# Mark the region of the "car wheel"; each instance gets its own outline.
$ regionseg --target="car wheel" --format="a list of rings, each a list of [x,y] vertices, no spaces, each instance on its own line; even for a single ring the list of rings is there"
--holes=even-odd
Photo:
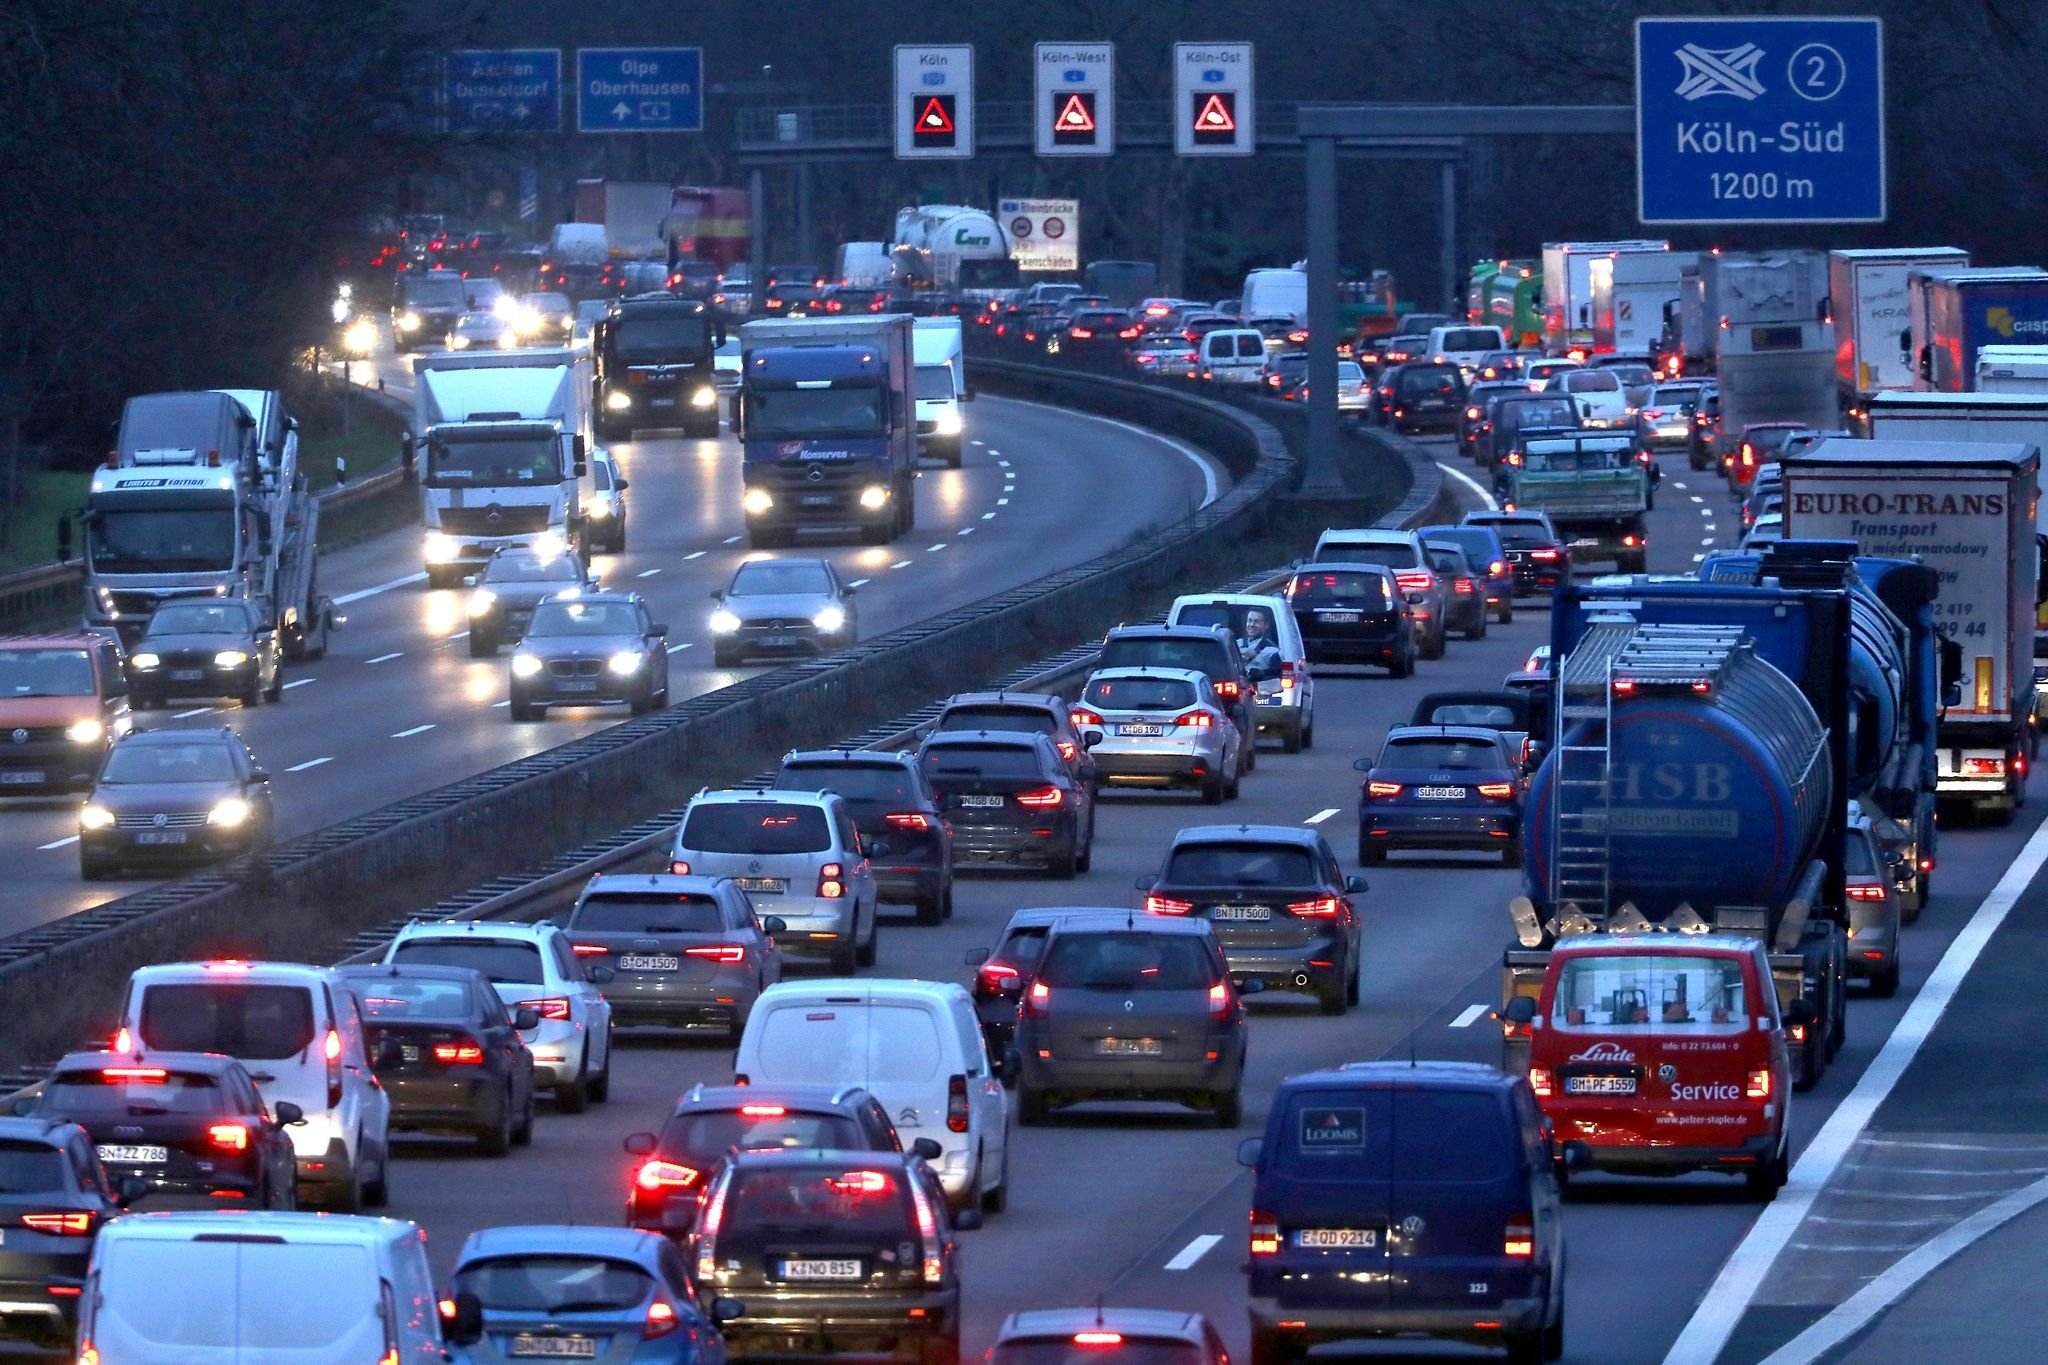
[[[921,894],[915,899],[916,923],[921,926],[935,926],[943,922],[946,916],[947,887],[941,886],[926,894]]]
[[[1361,984],[1362,964],[1355,956],[1349,965],[1345,985],[1345,998],[1348,1005],[1357,1006],[1361,1001],[1362,988]]]
[[[1462,635],[1465,640],[1485,640],[1488,630],[1488,621],[1483,609],[1476,619],[1476,624]]]
[[[1024,1126],[1031,1127],[1045,1126],[1049,1121],[1050,1109],[1045,1092],[1020,1085],[1017,1091],[1018,1113],[1019,1122]]]
[[[713,654],[714,666],[720,668],[733,668],[739,666],[741,662],[741,656],[735,651],[727,650],[714,647]]]
[[[510,719],[516,723],[532,722],[538,718],[539,709],[522,697],[515,694],[510,698],[509,711]]]
[[[514,1145],[521,1146],[530,1145],[533,1136],[536,1102],[530,1083],[519,1121],[512,1130],[511,1139]]]
[[[281,667],[273,673],[271,685],[265,694],[265,700],[271,703],[280,703],[284,698],[284,679]]]
[[[1339,1016],[1345,1013],[1349,1003],[1348,994],[1348,987],[1341,983],[1337,983],[1327,990],[1318,992],[1318,1001],[1320,1012],[1327,1016]]]
[[[1222,804],[1225,794],[1225,785],[1222,773],[1210,773],[1203,781],[1201,789],[1201,798],[1204,804],[1215,806]]]
[[[1524,857],[1519,838],[1515,837],[1509,840],[1503,850],[1502,867],[1507,868],[1519,868],[1523,865]]]
[[[512,1143],[514,1125],[512,1117],[513,1105],[512,1088],[508,1083],[500,1101],[499,1112],[495,1123],[477,1134],[478,1147],[481,1154],[488,1157],[503,1157],[508,1153]]]
[[[957,1329],[948,1333],[927,1336],[920,1345],[918,1365],[960,1365],[960,1344]]]
[[[83,881],[101,881],[109,875],[110,865],[101,859],[82,853],[80,857],[80,874]]]
[[[1241,773],[1249,773],[1255,770],[1257,762],[1257,750],[1254,730],[1251,737],[1245,739],[1241,744]]]
[[[1513,619],[1513,609],[1512,598],[1504,599],[1498,610],[1496,619],[1497,624],[1506,625],[1511,624]]]
[[[349,1185],[323,1205],[323,1211],[338,1213],[352,1214],[360,1212],[365,1203],[361,1167],[362,1144],[358,1143],[358,1159],[352,1168]]]
[[[1542,1337],[1542,1359],[1546,1362],[1554,1362],[1563,1359],[1565,1348],[1565,1318],[1563,1305],[1561,1300],[1556,1318],[1544,1331]]]
[[[1056,879],[1073,880],[1079,873],[1077,841],[1078,835],[1076,841],[1069,844],[1065,851],[1056,858],[1049,861],[1048,870]]]
[[[588,1093],[582,1077],[587,1070],[589,1059],[586,1044],[577,1080],[555,1085],[554,1096],[557,1109],[562,1113],[579,1114],[588,1108]]]
[[[1242,1092],[1239,1086],[1212,1096],[1209,1105],[1217,1127],[1223,1129],[1234,1129],[1240,1126],[1243,1116]]]
[[[1312,749],[1314,744],[1314,726],[1312,716],[1301,730],[1301,749],[1306,750]]]
[[[1398,659],[1388,666],[1391,678],[1402,679],[1410,677],[1414,671],[1415,661],[1413,655],[1407,655]]]
[[[470,657],[485,658],[494,657],[498,651],[498,644],[495,638],[473,628],[469,634],[468,646]]]
[[[590,1102],[597,1104],[608,1104],[614,1050],[612,1030],[608,1023],[605,1039],[605,1062],[603,1068],[596,1074],[589,1078],[586,1088]]]
[[[653,685],[650,681],[635,691],[629,700],[629,712],[633,715],[644,715],[653,708]]]
[[[390,1154],[387,1140],[379,1152],[376,1179],[364,1182],[361,1188],[361,1203],[364,1208],[385,1208],[389,1203]]]
[[[1241,795],[1241,775],[1233,773],[1226,784],[1224,792],[1226,800],[1236,801]]]
[[[1358,861],[1361,866],[1377,866],[1385,863],[1388,850],[1385,845],[1372,843],[1362,839],[1358,849]]]
[[[1746,1192],[1752,1197],[1766,1203],[1773,1202],[1788,1178],[1789,1157],[1786,1148],[1782,1146],[1777,1154],[1769,1163],[1749,1171],[1745,1177]]]
[[[1892,998],[1896,993],[1901,983],[1901,968],[1896,945],[1885,968],[1871,980],[1871,993],[1878,998]]]
[[[1447,649],[1447,640],[1445,634],[1440,630],[1432,635],[1430,647],[1423,657],[1430,660],[1440,660],[1445,656]]]
[[[873,967],[878,959],[879,941],[879,925],[878,914],[871,907],[868,936],[865,943],[857,946],[855,951],[857,967]]]
[[[239,702],[243,708],[256,708],[264,699],[264,692],[261,685],[260,674],[252,674],[249,682],[239,696]]]
[[[1253,1328],[1250,1344],[1249,1365],[1292,1365],[1300,1356],[1282,1333],[1276,1330]]]
[[[829,968],[832,974],[839,976],[851,976],[857,967],[857,947],[853,942],[848,941],[834,947],[829,957]]]
[[[1541,1332],[1508,1334],[1503,1340],[1509,1365],[1540,1365],[1543,1360],[1543,1341]]]
[[[1289,727],[1282,733],[1282,744],[1283,752],[1290,754],[1295,754],[1300,752],[1304,746],[1303,739],[1303,728],[1298,721],[1295,725]]]

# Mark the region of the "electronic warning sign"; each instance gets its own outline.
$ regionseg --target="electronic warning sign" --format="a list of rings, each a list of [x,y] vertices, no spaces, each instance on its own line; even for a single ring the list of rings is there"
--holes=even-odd
[[[1038,156],[1108,155],[1114,153],[1114,45],[1110,43],[1040,43],[1035,45],[1034,142]]]
[[[920,149],[954,149],[958,143],[958,127],[956,117],[956,97],[950,94],[917,94],[910,97],[913,147]]]
[[[968,45],[900,46],[895,48],[896,121],[895,154],[900,159],[939,158],[968,158],[974,155],[973,88],[973,48]]]
[[[1182,155],[1248,155],[1255,151],[1253,45],[1249,43],[1176,43],[1174,48],[1176,151]]]

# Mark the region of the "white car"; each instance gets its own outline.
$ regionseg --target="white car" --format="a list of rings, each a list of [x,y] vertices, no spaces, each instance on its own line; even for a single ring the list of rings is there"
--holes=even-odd
[[[1745,550],[1761,548],[1783,539],[1783,517],[1781,512],[1767,512],[1759,515],[1741,540],[1739,548]]]
[[[1622,377],[1610,370],[1580,368],[1554,376],[1545,386],[1548,391],[1565,393],[1570,396],[1579,413],[1581,426],[1601,428],[1620,428],[1630,426],[1635,419],[1635,410],[1629,403]]]
[[[1102,784],[1162,788],[1193,787],[1206,803],[1214,805],[1239,795],[1241,736],[1234,721],[1217,698],[1207,675],[1195,670],[1144,666],[1101,669],[1089,676],[1072,717],[1091,746],[1097,773]]]
[[[1584,368],[1580,362],[1568,358],[1557,357],[1530,360],[1520,374],[1532,391],[1539,391],[1548,387],[1551,381],[1562,374]]]
[[[612,979],[611,968],[582,966],[563,930],[556,924],[469,920],[416,922],[403,927],[386,950],[384,962],[469,967],[484,973],[509,1009],[530,1008],[540,1017],[536,1029],[521,1033],[534,1057],[534,1087],[552,1087],[557,1108],[572,1114],[608,1100],[612,1055],[612,1009],[598,987]]]
[[[1370,387],[1362,367],[1356,361],[1339,360],[1337,366],[1337,407],[1340,412],[1361,412],[1366,410],[1370,403]]]
[[[286,1127],[296,1153],[298,1202],[345,1213],[384,1205],[389,1198],[389,1098],[374,1077],[355,997],[333,969],[305,964],[220,960],[152,965],[137,969],[130,978],[114,1050],[212,1052],[242,1061],[268,1105],[288,1101],[303,1110],[304,1121]]]

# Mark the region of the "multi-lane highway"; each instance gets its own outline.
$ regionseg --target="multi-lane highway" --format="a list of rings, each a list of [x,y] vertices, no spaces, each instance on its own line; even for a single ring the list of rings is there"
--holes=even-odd
[[[508,654],[473,660],[467,650],[466,591],[427,589],[419,570],[419,532],[408,528],[321,558],[320,581],[346,619],[324,660],[288,669],[284,703],[246,709],[227,701],[138,715],[140,726],[233,726],[274,776],[281,839],[301,834],[579,737],[624,718],[623,708],[549,712],[545,721],[514,725],[506,712]],[[1142,529],[1171,523],[1212,497],[1224,475],[1198,452],[1127,425],[1023,403],[983,397],[966,410],[971,443],[959,471],[928,462],[919,479],[918,528],[883,548],[806,539],[785,554],[828,555],[843,578],[860,585],[859,620],[864,637],[881,633],[1010,588],[1117,547]],[[631,487],[628,552],[596,557],[593,567],[607,586],[640,591],[669,632],[674,700],[725,686],[741,674],[710,666],[709,597],[747,556],[739,508],[738,445],[728,436],[715,440],[645,439],[613,446]],[[9,867],[10,894],[0,901],[0,935],[17,932],[132,891],[143,881],[84,883],[79,878],[74,801],[12,804],[0,813],[0,862]],[[387,356],[380,364],[390,394],[409,396],[411,378],[403,360]]]
[[[1220,1324],[1237,1352],[1245,1350],[1240,1273],[1249,1179],[1233,1162],[1237,1136],[1254,1131],[1280,1077],[1319,1065],[1387,1055],[1499,1061],[1498,1033],[1486,1010],[1498,1001],[1500,953],[1509,935],[1504,907],[1519,878],[1482,854],[1426,860],[1402,854],[1369,875],[1363,1005],[1341,1019],[1322,1018],[1308,1001],[1276,996],[1256,1000],[1244,1129],[1226,1134],[1171,1108],[1082,1110],[1045,1129],[1016,1130],[1011,1208],[966,1238],[966,1350],[978,1352],[1006,1313],[1023,1307],[1094,1302],[1202,1309]],[[544,1116],[532,1148],[506,1163],[476,1159],[465,1147],[407,1146],[394,1181],[394,1211],[424,1223],[441,1266],[470,1229],[513,1221],[617,1221],[630,1165],[619,1140],[659,1125],[676,1094],[694,1083],[730,1080],[730,1050],[657,1036],[635,1036],[621,1049],[610,1104],[578,1118]],[[1569,1209],[1569,1359],[1622,1362],[1660,1359],[1759,1211],[1735,1182],[1703,1174],[1663,1183],[1581,1178]],[[1262,762],[1232,816],[1248,821],[1317,825],[1350,863],[1358,781],[1349,767],[1429,689],[1496,682],[1547,637],[1547,611],[1525,610],[1482,642],[1453,641],[1447,658],[1400,682],[1368,670],[1319,669],[1317,749]],[[1004,877],[962,878],[954,921],[940,928],[886,925],[877,974],[965,980],[964,952],[987,944],[1012,908],[1032,904],[1134,904],[1133,879],[1153,870],[1171,835],[1184,824],[1211,819],[1186,799],[1146,794],[1107,797],[1101,811],[1095,869],[1075,884]],[[1930,968],[2024,839],[2026,821],[2008,830],[1973,830],[1950,838],[1936,900],[1905,937],[1906,988],[1891,1002],[1858,998],[1851,1007],[1848,1047],[1818,1089],[1793,1101],[1795,1139],[1801,1150],[1855,1084]],[[1667,478],[1651,522],[1653,570],[1684,573],[1711,544],[1732,541],[1736,514],[1721,484],[1677,469]],[[1845,1226],[1828,1242],[1843,1256],[1882,1233]],[[1446,444],[1431,443],[1450,467],[1458,467]],[[1837,1253],[1796,1251],[1811,1261]]]

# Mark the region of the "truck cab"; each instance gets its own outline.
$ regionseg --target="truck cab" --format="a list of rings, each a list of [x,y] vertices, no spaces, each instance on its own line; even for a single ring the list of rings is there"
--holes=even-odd
[[[703,302],[664,293],[620,300],[592,329],[593,374],[592,406],[597,435],[623,439],[644,428],[681,428],[692,438],[713,439],[719,430],[715,355],[725,340],[725,323]]]

